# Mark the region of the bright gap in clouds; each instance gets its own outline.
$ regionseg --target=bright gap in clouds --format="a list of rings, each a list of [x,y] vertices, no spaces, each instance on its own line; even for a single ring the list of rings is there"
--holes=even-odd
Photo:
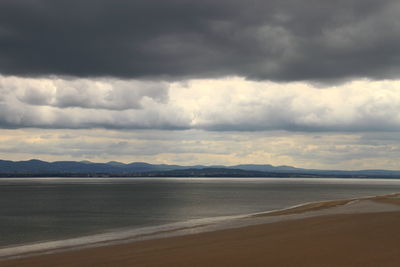
[[[229,165],[245,163],[288,165],[311,168],[352,169],[375,168],[399,169],[400,144],[397,132],[400,128],[400,82],[395,80],[378,81],[360,80],[334,86],[320,88],[304,82],[281,83],[248,81],[239,77],[191,80],[183,82],[169,82],[106,79],[21,78],[3,75],[0,79],[0,123],[3,129],[0,136],[0,158],[15,160],[37,158],[48,160],[79,160],[86,159],[97,161],[119,160],[124,162],[145,161],[153,163],[202,164],[224,164]]]
[[[397,159],[400,157],[400,138],[397,133],[289,133],[285,131],[251,132],[210,132],[199,130],[169,131],[161,130],[140,130],[136,131],[95,129],[89,130],[63,130],[21,129],[19,130],[3,130],[0,137],[0,157],[12,160],[21,160],[35,158],[49,161],[62,160],[80,160],[85,159],[97,162],[105,162],[114,160],[126,162],[142,161],[156,163],[191,165],[201,164],[208,165],[220,164],[229,165],[253,163],[258,164],[289,165],[307,168],[336,169],[367,169],[374,168],[399,169],[400,165]]]

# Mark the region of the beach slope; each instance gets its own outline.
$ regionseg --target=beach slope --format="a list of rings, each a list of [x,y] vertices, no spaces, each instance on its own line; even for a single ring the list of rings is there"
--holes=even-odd
[[[242,227],[166,238],[52,253],[13,259],[4,259],[0,262],[0,266],[400,266],[400,199],[397,194],[388,196],[340,202],[324,202],[287,211],[285,213],[257,215],[262,220],[268,217],[281,216],[278,221],[259,223]]]

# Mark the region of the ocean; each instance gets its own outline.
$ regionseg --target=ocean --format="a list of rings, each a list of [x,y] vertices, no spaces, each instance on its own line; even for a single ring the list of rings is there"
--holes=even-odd
[[[123,229],[136,229],[206,218],[216,218],[223,216],[241,215],[286,208],[295,205],[308,202],[369,196],[400,192],[400,180],[377,179],[291,178],[12,178],[1,178],[0,183],[0,248],[33,243],[65,239],[83,236],[116,231]]]

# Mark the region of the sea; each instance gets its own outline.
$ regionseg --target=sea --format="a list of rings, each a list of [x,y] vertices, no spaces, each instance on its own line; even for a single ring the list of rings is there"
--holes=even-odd
[[[175,223],[249,214],[282,209],[299,204],[326,200],[345,199],[386,194],[400,192],[400,180],[392,179],[347,179],[325,178],[0,178],[0,249],[23,245],[73,238],[129,229],[140,230],[155,226],[170,225]]]

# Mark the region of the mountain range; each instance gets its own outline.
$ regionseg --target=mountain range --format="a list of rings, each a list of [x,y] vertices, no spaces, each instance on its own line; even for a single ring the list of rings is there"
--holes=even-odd
[[[224,166],[220,165],[208,166],[203,165],[187,166],[160,164],[151,164],[143,162],[124,163],[113,161],[106,163],[95,163],[87,161],[64,161],[48,162],[35,159],[25,161],[18,161],[0,160],[0,177],[37,177],[42,176],[47,177],[51,176],[64,177],[80,177],[85,176],[96,177],[100,176],[145,177],[336,177],[375,178],[379,177],[386,178],[400,178],[400,171],[388,170],[359,170],[355,171],[341,170],[329,170],[307,169],[297,168],[289,166],[274,166],[267,164],[246,164],[230,166]]]

